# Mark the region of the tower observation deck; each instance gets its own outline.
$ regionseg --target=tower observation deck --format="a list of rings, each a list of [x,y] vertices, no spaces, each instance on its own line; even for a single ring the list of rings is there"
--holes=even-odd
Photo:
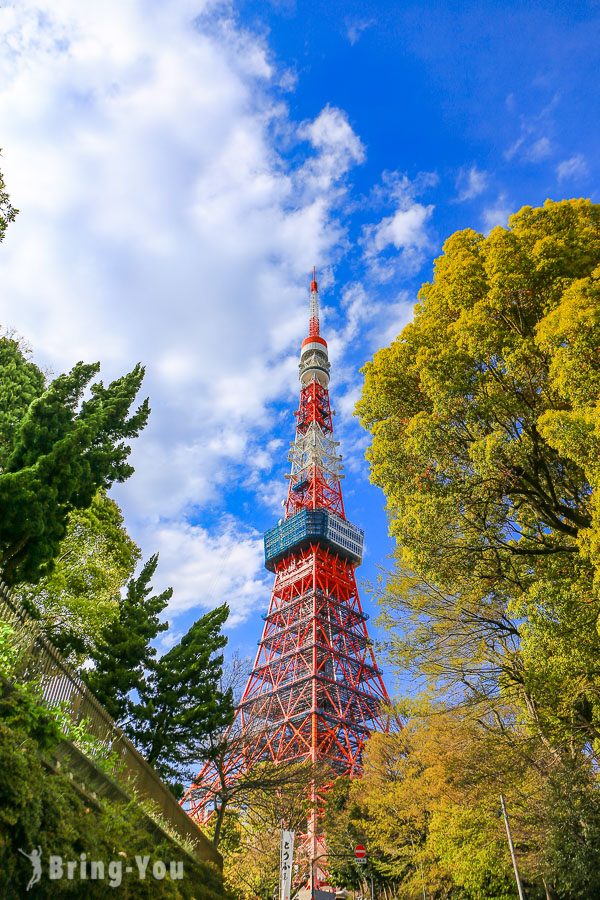
[[[265,566],[276,576],[257,655],[231,729],[237,736],[231,756],[224,768],[225,778],[234,781],[255,764],[268,760],[279,763],[304,760],[327,763],[335,775],[361,776],[363,745],[373,730],[387,730],[389,723],[384,708],[390,701],[373,652],[357,588],[355,570],[362,560],[364,532],[346,518],[341,487],[343,464],[334,435],[329,395],[330,366],[327,343],[320,333],[318,284],[313,270],[308,333],[301,345],[299,368],[300,394],[295,436],[289,451],[290,472],[284,518],[264,534]],[[214,767],[207,763],[183,798],[192,816],[204,821],[214,808]],[[318,808],[308,825],[307,852],[310,860],[321,858],[325,851],[324,838],[320,833]],[[326,865],[315,866],[317,884],[326,881]]]

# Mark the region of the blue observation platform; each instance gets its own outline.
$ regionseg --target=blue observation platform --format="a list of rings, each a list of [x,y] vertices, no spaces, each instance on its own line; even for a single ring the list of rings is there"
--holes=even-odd
[[[274,572],[276,563],[289,553],[303,548],[312,543],[317,543],[328,548],[341,557],[359,565],[362,560],[364,539],[364,531],[353,524],[324,509],[304,509],[266,532],[264,536],[265,558],[265,567]]]

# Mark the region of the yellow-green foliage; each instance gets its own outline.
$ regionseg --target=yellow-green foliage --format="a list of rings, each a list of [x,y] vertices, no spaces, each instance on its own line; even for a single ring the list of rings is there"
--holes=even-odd
[[[128,535],[119,506],[101,490],[94,497],[89,508],[73,510],[69,515],[66,534],[60,544],[53,569],[35,584],[20,584],[15,591],[21,599],[41,616],[44,630],[62,650],[68,653],[74,649],[84,658],[95,643],[103,627],[118,617],[120,592],[133,573],[140,558],[140,550]]]
[[[375,734],[369,740],[364,757],[364,777],[360,780],[338,779],[328,799],[325,822],[329,845],[337,855],[333,868],[340,884],[356,887],[361,874],[351,862],[352,849],[358,841],[366,844],[373,881],[403,900],[420,900],[424,896],[461,898],[465,900],[506,900],[515,896],[514,878],[500,803],[502,793],[510,814],[512,831],[527,898],[545,896],[544,882],[563,898],[592,898],[600,892],[600,798],[594,775],[576,761],[557,758],[551,750],[518,727],[501,735],[463,711],[446,711],[439,706],[415,705],[406,727],[398,734]]]
[[[404,897],[421,896],[420,871],[426,874],[427,888],[434,896],[489,897],[514,896],[498,812],[498,793],[504,790],[514,814],[529,896],[599,897],[597,848],[600,832],[600,539],[600,207],[587,200],[568,200],[524,208],[486,236],[469,229],[450,236],[435,264],[434,279],[422,287],[412,323],[365,367],[365,386],[357,411],[373,439],[368,453],[373,481],[386,493],[392,535],[397,539],[397,563],[382,591],[383,619],[390,633],[391,657],[401,672],[416,675],[432,708],[403,737],[405,751],[395,748],[402,775],[388,783],[369,770],[382,748],[374,741],[367,757],[365,779],[353,798],[362,805],[365,828],[378,848],[381,864],[402,879]]]
[[[517,700],[535,725],[562,745],[595,743],[600,733],[600,679],[598,675],[600,591],[600,422],[598,404],[600,385],[600,207],[582,199],[524,208],[509,219],[509,228],[496,228],[486,237],[471,230],[459,231],[446,242],[431,283],[423,285],[413,322],[365,367],[365,386],[357,411],[373,438],[368,454],[373,479],[387,495],[391,531],[398,541],[398,568],[385,597],[389,624],[403,622],[394,639],[398,659],[425,675],[434,690],[460,700],[489,701],[502,690],[502,702]]]

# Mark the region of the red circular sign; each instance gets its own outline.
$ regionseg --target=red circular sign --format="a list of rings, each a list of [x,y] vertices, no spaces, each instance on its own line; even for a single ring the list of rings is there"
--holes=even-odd
[[[355,847],[355,857],[361,859],[365,857],[366,855],[366,850],[364,846],[360,844]]]

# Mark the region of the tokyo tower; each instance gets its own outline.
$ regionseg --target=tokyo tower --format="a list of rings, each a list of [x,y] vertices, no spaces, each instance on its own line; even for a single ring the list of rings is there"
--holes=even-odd
[[[389,722],[384,708],[390,701],[376,662],[356,584],[355,570],[362,560],[364,532],[346,518],[341,488],[342,462],[334,436],[329,394],[330,367],[326,340],[320,335],[318,285],[313,269],[308,334],[301,346],[299,370],[300,400],[296,415],[296,433],[288,457],[291,464],[284,518],[264,535],[265,565],[275,576],[271,599],[256,658],[232,726],[242,738],[227,767],[227,778],[235,779],[261,761],[287,762],[308,760],[329,765],[335,775],[361,776],[361,756],[366,741],[373,730],[387,730]],[[207,764],[183,799],[192,816],[206,821],[209,792],[202,789],[214,775]],[[323,835],[319,834],[319,817],[316,809],[308,828],[308,856],[312,862],[325,854]],[[326,864],[317,870],[316,884],[326,878]]]

